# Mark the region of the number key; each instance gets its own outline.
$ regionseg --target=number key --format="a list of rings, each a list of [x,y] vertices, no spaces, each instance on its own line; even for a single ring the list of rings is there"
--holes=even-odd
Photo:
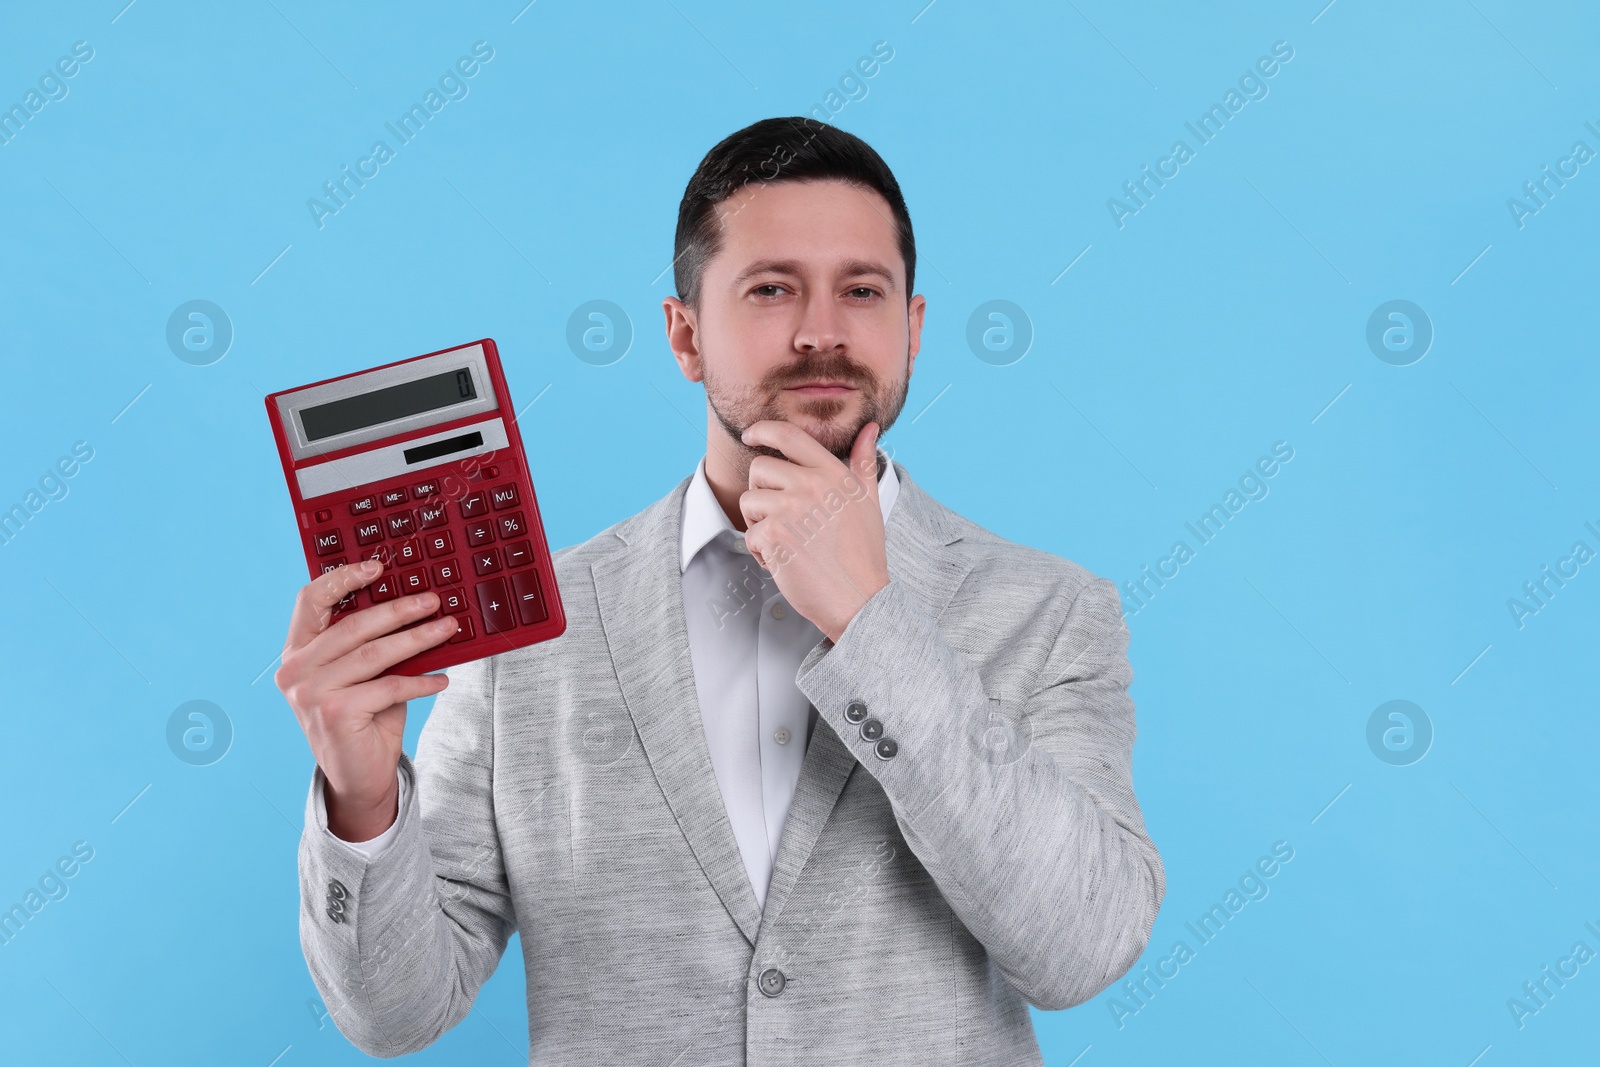
[[[448,530],[437,534],[430,535],[424,539],[426,545],[427,555],[431,558],[448,555],[454,552],[453,538]]]

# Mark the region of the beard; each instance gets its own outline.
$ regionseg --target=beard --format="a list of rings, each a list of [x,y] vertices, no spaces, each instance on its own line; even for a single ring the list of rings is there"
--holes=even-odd
[[[869,369],[840,352],[829,356],[811,357],[773,371],[755,386],[727,386],[713,373],[711,360],[705,362],[704,385],[710,410],[737,446],[750,456],[768,455],[786,459],[781,451],[765,445],[748,446],[741,441],[742,434],[753,423],[764,420],[787,421],[799,426],[842,462],[849,465],[851,449],[862,428],[869,422],[877,422],[880,442],[900,414],[909,391],[909,373],[889,382],[877,378]],[[791,415],[780,400],[784,389],[817,378],[841,381],[855,388],[857,393],[826,396],[796,395]],[[859,396],[861,403],[858,417],[842,423],[836,421]]]

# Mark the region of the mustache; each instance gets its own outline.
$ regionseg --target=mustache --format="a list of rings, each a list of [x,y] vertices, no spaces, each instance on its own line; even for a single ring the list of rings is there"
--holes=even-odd
[[[767,385],[774,390],[797,385],[817,379],[835,380],[863,388],[871,386],[877,381],[869,370],[847,357],[811,360],[790,368],[785,368],[768,376]]]

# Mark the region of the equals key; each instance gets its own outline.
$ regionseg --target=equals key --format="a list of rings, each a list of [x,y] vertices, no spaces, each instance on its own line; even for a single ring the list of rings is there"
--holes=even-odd
[[[511,584],[519,621],[525,626],[545,621],[549,616],[543,600],[537,572],[531,569],[517,572],[511,575]]]

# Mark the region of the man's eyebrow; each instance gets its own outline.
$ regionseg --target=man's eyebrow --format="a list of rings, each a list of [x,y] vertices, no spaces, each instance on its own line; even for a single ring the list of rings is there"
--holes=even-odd
[[[801,263],[793,260],[763,259],[753,263],[735,277],[731,284],[736,287],[761,274],[774,273],[796,276],[802,273]],[[896,286],[894,276],[887,267],[879,263],[862,259],[852,259],[840,264],[840,276],[874,275],[882,278],[892,291]]]

